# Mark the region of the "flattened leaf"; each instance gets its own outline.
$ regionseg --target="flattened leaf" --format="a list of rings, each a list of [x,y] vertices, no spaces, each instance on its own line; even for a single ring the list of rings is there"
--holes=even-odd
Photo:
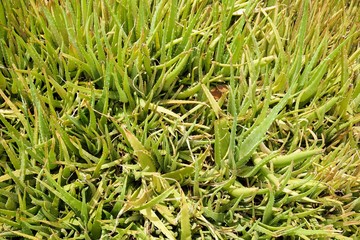
[[[181,222],[180,220],[181,226],[181,240],[190,240],[191,238],[191,228],[190,219],[189,206],[186,200],[186,198],[183,192],[181,194]]]
[[[221,111],[221,109],[219,105],[212,94],[211,93],[207,87],[203,84],[201,84],[201,86],[205,94],[209,101],[210,105],[212,108],[217,118],[219,118],[219,114]]]
[[[134,134],[133,134],[123,126],[122,125],[122,130],[125,137],[127,139],[134,151],[134,154],[138,159],[140,165],[143,170],[147,170],[149,172],[156,172],[156,169],[154,161],[150,154],[146,149],[136,137]]]
[[[145,217],[153,224],[168,238],[166,239],[174,240],[176,239],[172,232],[170,232],[164,224],[158,217],[155,213],[155,212],[148,208],[149,209],[146,209],[140,210],[140,213]]]

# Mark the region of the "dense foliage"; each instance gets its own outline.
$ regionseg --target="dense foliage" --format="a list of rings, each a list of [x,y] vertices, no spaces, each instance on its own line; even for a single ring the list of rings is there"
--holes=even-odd
[[[0,238],[22,237],[28,239],[123,239],[270,239],[282,236],[293,239],[353,239],[360,234],[360,154],[359,149],[360,127],[360,2],[356,0],[343,1],[331,0],[225,0],[221,1],[199,0],[56,0],[30,1],[2,0],[0,7]]]

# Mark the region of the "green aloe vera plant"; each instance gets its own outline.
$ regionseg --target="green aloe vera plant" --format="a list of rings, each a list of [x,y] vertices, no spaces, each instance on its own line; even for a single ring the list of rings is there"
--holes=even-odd
[[[327,0],[226,0],[220,1],[170,0],[102,0],[26,1],[4,0],[0,2],[0,239],[276,239],[358,239],[360,223],[360,154],[359,150],[360,124],[360,2]]]

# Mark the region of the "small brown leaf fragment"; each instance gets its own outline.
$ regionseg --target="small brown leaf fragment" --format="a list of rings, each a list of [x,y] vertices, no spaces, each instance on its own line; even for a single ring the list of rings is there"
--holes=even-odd
[[[210,91],[216,101],[218,101],[222,96],[224,94],[228,92],[228,88],[227,85],[218,85],[214,87],[210,90]]]

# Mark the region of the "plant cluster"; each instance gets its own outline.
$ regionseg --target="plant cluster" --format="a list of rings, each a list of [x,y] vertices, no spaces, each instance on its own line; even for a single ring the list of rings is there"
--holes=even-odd
[[[214,0],[58,0],[28,1],[2,0],[0,7],[0,238],[59,239],[272,239],[279,237],[294,239],[354,239],[360,235],[360,154],[359,149],[360,127],[360,2],[356,0],[343,1],[331,0]]]

